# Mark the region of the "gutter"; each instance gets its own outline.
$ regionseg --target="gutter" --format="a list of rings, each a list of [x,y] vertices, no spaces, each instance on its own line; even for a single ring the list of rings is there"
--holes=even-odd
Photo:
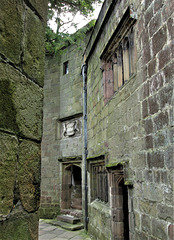
[[[85,184],[84,182],[85,188],[85,229],[87,232],[88,228],[88,194],[87,177],[87,157],[88,153],[87,146],[87,66],[88,65],[84,64],[82,66],[83,85],[83,111],[84,127],[83,126],[84,132],[84,168],[85,180],[84,178]]]

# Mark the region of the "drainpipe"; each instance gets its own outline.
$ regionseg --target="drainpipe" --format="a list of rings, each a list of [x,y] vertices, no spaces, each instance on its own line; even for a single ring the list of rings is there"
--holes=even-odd
[[[87,146],[87,66],[88,65],[84,64],[82,66],[83,85],[83,110],[84,128],[84,162],[85,182],[85,229],[87,232],[88,228],[88,194],[87,177],[87,157],[88,153]]]

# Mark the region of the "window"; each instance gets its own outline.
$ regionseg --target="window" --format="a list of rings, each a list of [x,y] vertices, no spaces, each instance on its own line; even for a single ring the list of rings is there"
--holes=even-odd
[[[115,92],[116,92],[128,81],[135,72],[136,52],[134,45],[134,31],[135,15],[131,15],[132,11],[128,8],[123,18],[118,25],[118,26],[110,40],[109,40],[107,45],[101,56],[102,65],[101,69],[103,73],[104,97],[105,105]]]
[[[98,199],[104,202],[108,202],[108,175],[105,166],[104,162],[96,162],[91,164],[91,196],[92,200]]]
[[[68,62],[67,60],[64,64],[63,62],[63,73],[64,75],[69,73]]]

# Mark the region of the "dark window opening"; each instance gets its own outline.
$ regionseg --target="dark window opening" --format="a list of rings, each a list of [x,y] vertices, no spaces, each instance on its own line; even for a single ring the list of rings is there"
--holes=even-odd
[[[64,75],[69,73],[68,62],[68,61],[64,63],[63,66],[63,73]]]

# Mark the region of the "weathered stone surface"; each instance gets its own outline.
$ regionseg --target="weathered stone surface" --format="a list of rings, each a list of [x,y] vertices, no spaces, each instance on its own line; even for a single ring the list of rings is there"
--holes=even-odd
[[[44,21],[48,20],[47,19],[47,10],[48,6],[47,1],[35,0],[29,0],[29,1],[36,10],[39,15],[41,16]]]
[[[144,213],[141,217],[142,223],[141,222],[142,229],[144,232],[149,234],[150,236],[151,234],[151,230],[152,232],[151,227],[152,225],[150,217],[148,215],[144,215]]]
[[[153,168],[154,167],[159,168],[163,168],[164,166],[164,152],[160,151],[158,152],[156,152],[148,153],[147,158],[147,160],[149,168]]]
[[[18,0],[2,0],[0,10],[0,103],[0,195],[0,239],[7,240],[38,240],[38,216],[37,212],[39,201],[40,166],[40,152],[39,141],[41,141],[42,115],[42,96],[41,79],[43,79],[44,61],[44,25],[43,20],[28,1]],[[37,3],[42,7],[44,13],[46,10],[47,0],[38,0]],[[40,53],[31,55],[31,48],[35,51],[39,49]],[[25,60],[25,66],[30,66],[30,71],[21,67]],[[33,139],[24,144],[23,139]],[[28,25],[34,32],[33,36],[30,32]],[[33,156],[32,154],[39,155],[39,157]],[[35,75],[29,73],[33,71]],[[23,149],[19,147],[20,143]],[[32,16],[35,21],[31,20]],[[42,18],[46,19],[46,15]],[[26,51],[30,48],[30,51]]]
[[[172,144],[173,120],[173,85],[174,70],[172,50],[173,23],[171,15],[173,7],[172,0],[159,0],[131,1],[134,7],[133,13],[137,13],[138,18],[133,26],[135,30],[136,62],[136,72],[120,89],[113,93],[113,80],[108,92],[103,82],[109,80],[113,73],[110,65],[110,74],[104,79],[101,67],[102,54],[107,53],[107,46],[113,46],[113,53],[111,48],[109,54],[114,54],[117,46],[122,41],[112,42],[120,27],[120,40],[126,36],[121,33],[124,14],[130,1],[114,1],[106,0],[88,45],[85,50],[85,57],[88,65],[87,84],[88,132],[88,156],[90,160],[94,156],[105,156],[105,163],[114,170],[118,167],[116,163],[129,162],[123,167],[125,176],[133,184],[133,188],[129,190],[128,203],[130,240],[162,240],[171,238],[169,226],[172,221],[171,213],[172,189],[173,148]],[[49,60],[45,82],[45,112],[43,152],[44,167],[43,172],[44,179],[42,204],[44,213],[49,212],[55,198],[53,194],[60,198],[62,176],[58,177],[52,167],[62,174],[61,166],[55,166],[56,156],[73,156],[83,151],[83,146],[77,141],[58,138],[60,132],[56,130],[56,140],[54,139],[55,131],[56,119],[60,122],[65,121],[82,108],[81,95],[82,85],[80,85],[78,61],[80,56],[72,55],[73,51],[69,46],[67,52],[60,57],[60,61],[57,61],[57,68],[55,59]],[[123,233],[123,224],[116,222],[111,223],[112,219],[118,220],[122,219],[121,211],[113,210],[113,205],[121,207],[121,202],[118,197],[113,196],[113,187],[109,188],[110,197],[108,204],[100,203],[102,207],[97,206],[98,201],[90,201],[92,187],[89,183],[89,200],[88,204],[89,210],[89,233],[99,239],[110,239],[112,234]],[[72,71],[70,75],[62,75],[63,65],[68,60]],[[59,190],[49,189],[50,184],[51,180]],[[48,162],[53,166],[49,169],[45,166]],[[89,169],[88,176],[89,181],[91,173]],[[120,212],[117,216],[111,213]],[[52,170],[55,178],[51,178]],[[107,104],[105,97],[108,93]],[[84,171],[84,165],[82,161],[82,168]],[[74,60],[75,56],[79,58]]]
[[[17,163],[18,145],[18,141],[16,137],[11,135],[6,134],[1,132],[0,135],[0,151],[1,155],[0,160],[0,220],[3,214],[4,215],[8,215],[12,209],[13,207],[14,189],[16,178],[16,167]]]
[[[159,220],[155,219],[153,219],[152,222],[152,235],[157,238],[163,240],[163,239],[167,239],[168,238],[167,233],[167,224],[166,224],[163,222]]]
[[[23,57],[23,64],[22,66],[25,73],[38,84],[43,87],[44,75],[44,56],[45,48],[44,41],[41,42],[40,39],[44,39],[45,35],[45,26],[39,19],[31,10],[27,8],[25,19],[26,22],[25,27],[24,37],[23,44],[24,48]]]
[[[174,236],[174,225],[172,224],[170,224],[168,228],[169,240],[173,240]]]
[[[19,213],[21,214],[14,215],[9,219],[3,222],[0,222],[0,230],[1,228],[0,235],[0,239],[5,240],[37,240],[38,238],[38,222],[39,218],[38,217],[38,213],[32,213],[27,215],[25,214]]]
[[[21,54],[22,52],[21,48],[23,33],[23,20],[24,8],[23,1],[21,0],[17,0],[13,1],[9,0],[2,0],[1,2],[0,15],[0,42],[1,42],[0,46],[0,50],[1,54],[5,55],[8,59],[16,64],[20,63]],[[16,11],[13,10],[16,9]]]
[[[169,206],[164,205],[160,204],[160,206],[159,204],[157,208],[158,210],[158,216],[159,218],[164,220],[166,221],[173,222],[174,220],[174,211],[173,206]],[[172,203],[170,204],[172,205]]]
[[[4,63],[0,63],[0,68],[1,73],[0,86],[0,128],[25,136],[29,138],[33,138],[39,140],[41,139],[42,121],[42,90],[35,84],[28,80],[20,73],[16,70],[9,66],[7,67]]]
[[[152,41],[152,46],[153,54],[156,55],[163,47],[166,42],[167,38],[167,30],[165,25],[164,27],[163,27],[153,36]]]
[[[40,162],[41,155],[40,148],[40,144],[25,140],[24,140],[20,143],[19,147],[18,166],[18,181],[20,198],[23,206],[25,210],[29,212],[33,212],[37,210],[39,208],[40,198],[40,170],[41,160]]]

